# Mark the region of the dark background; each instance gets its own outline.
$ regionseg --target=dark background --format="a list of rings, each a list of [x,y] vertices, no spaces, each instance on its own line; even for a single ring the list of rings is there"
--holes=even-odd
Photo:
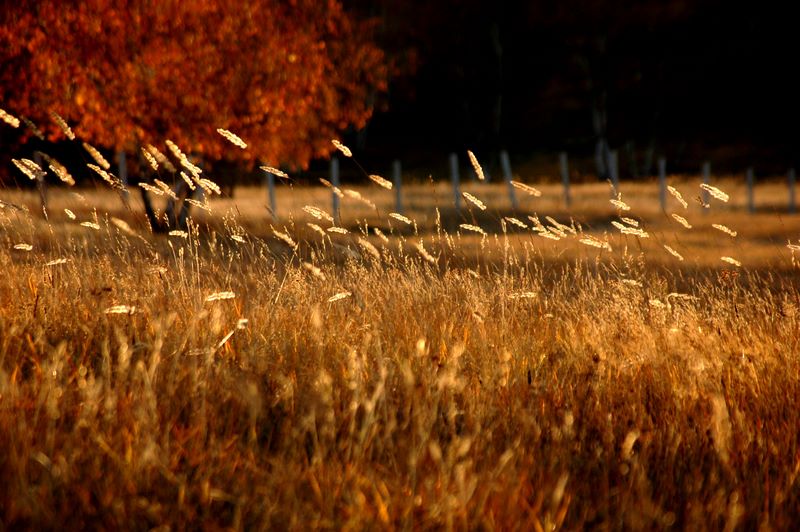
[[[558,151],[567,150],[573,163],[589,174],[596,171],[594,156],[599,141],[606,140],[610,149],[618,149],[622,178],[642,177],[654,172],[656,157],[666,156],[670,171],[697,172],[703,160],[710,159],[715,172],[737,172],[752,164],[760,175],[783,173],[797,162],[799,112],[794,78],[797,68],[797,20],[787,8],[755,3],[712,1],[579,2],[574,0],[517,2],[457,0],[422,2],[348,0],[345,5],[362,16],[375,17],[377,37],[393,62],[394,75],[388,94],[378,98],[378,110],[366,130],[345,136],[363,162],[379,165],[392,158],[402,159],[405,167],[445,167],[447,152],[473,150],[488,168],[496,168],[499,149],[508,149],[517,168],[524,165],[532,171],[550,172]]]

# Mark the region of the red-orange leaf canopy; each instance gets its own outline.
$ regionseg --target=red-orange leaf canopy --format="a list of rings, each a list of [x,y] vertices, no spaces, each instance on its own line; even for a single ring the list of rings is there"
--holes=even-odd
[[[184,151],[200,153],[207,158],[306,165],[311,158],[328,154],[333,148],[329,140],[350,126],[362,128],[371,115],[374,92],[385,90],[387,71],[382,51],[370,40],[370,22],[353,20],[337,0],[255,0],[241,3],[221,0],[36,0],[23,0],[0,11],[0,107],[35,120],[53,139],[63,134],[49,115],[52,110],[64,117],[78,136],[92,144],[132,152],[143,143],[162,144],[166,138],[176,142]],[[219,127],[230,130],[248,143],[244,151],[216,132]]]

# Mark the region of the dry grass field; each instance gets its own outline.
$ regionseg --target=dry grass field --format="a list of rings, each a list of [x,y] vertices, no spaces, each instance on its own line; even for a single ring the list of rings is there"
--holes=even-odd
[[[448,184],[419,182],[405,187],[406,218],[391,215],[394,194],[373,184],[356,187],[342,199],[340,229],[330,230],[331,191],[323,187],[279,186],[277,222],[267,214],[265,189],[237,189],[234,199],[211,198],[209,213],[196,208],[188,232],[151,234],[136,193],[129,212],[116,194],[104,189],[50,190],[46,221],[35,192],[0,190],[0,370],[0,527],[14,528],[405,529],[795,529],[800,523],[800,218],[784,214],[786,187],[777,182],[756,189],[757,214],[747,214],[739,178],[714,182],[731,197],[701,208],[697,178],[670,180],[689,204],[686,209],[671,195],[667,214],[659,210],[657,185],[622,183],[622,203],[610,204],[607,184],[573,186],[573,205],[565,210],[558,185],[542,184],[540,198],[518,191],[520,211],[510,209],[505,186],[470,183],[463,189],[488,206],[485,211],[467,200],[457,214]]]

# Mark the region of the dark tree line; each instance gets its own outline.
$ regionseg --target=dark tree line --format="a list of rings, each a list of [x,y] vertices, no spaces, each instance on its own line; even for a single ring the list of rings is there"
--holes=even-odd
[[[756,159],[775,161],[776,170],[794,162],[800,110],[790,81],[795,65],[794,21],[786,9],[723,2],[674,0],[637,2],[564,0],[487,2],[472,0],[444,0],[437,2],[351,1],[350,6],[380,20],[380,42],[394,60],[394,75],[384,106],[387,111],[373,119],[368,129],[366,147],[380,156],[437,157],[444,151],[473,147],[491,154],[504,146],[516,153],[568,149],[594,161],[600,176],[607,171],[608,148],[618,149],[630,176],[649,174],[657,156],[665,155],[677,165],[695,166],[708,155],[733,166]]]

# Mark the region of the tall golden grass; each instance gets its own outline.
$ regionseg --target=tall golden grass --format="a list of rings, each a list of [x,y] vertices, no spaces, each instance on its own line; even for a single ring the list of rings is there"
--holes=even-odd
[[[333,228],[328,189],[297,188],[279,192],[280,225],[268,217],[259,190],[243,194],[245,200],[213,199],[210,213],[199,211],[186,230],[156,236],[109,191],[51,194],[47,222],[33,193],[5,191],[0,216],[0,522],[10,528],[420,528],[553,530],[562,528],[661,529],[795,528],[800,520],[800,306],[797,220],[770,212],[746,218],[734,187],[719,183],[732,200],[704,215],[699,205],[671,203],[668,213],[659,212],[655,185],[622,186],[627,212],[609,203],[607,186],[575,186],[572,212],[561,208],[556,186],[537,184],[543,195],[524,198],[519,213],[506,206],[503,187],[478,182],[465,187],[471,202],[461,214],[447,207],[453,194],[442,185],[407,186],[408,212],[390,216],[392,195],[377,183],[343,195],[342,225]],[[696,184],[674,183],[687,199],[700,192]]]

